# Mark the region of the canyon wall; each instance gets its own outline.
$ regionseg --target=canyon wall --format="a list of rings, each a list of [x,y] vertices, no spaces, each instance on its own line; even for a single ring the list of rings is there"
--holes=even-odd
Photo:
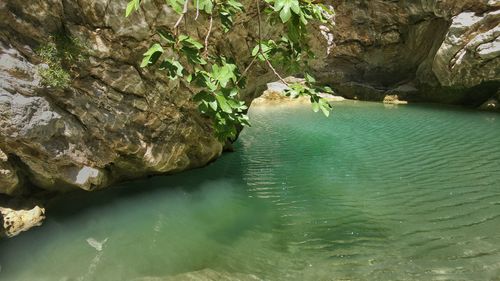
[[[318,64],[316,69],[323,82],[332,84],[339,94],[349,98],[356,98],[364,100],[382,100],[386,94],[397,94],[407,100],[478,106],[496,93],[500,84],[500,0],[423,0],[413,1],[355,0],[353,1],[333,1],[337,14],[335,18],[336,27],[332,30],[334,45],[330,54],[323,64]]]

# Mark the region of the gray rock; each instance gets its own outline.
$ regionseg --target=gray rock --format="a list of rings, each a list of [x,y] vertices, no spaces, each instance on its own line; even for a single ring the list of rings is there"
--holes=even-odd
[[[332,85],[338,94],[351,98],[382,101],[386,92],[395,93],[411,101],[426,101],[474,105],[480,104],[497,91],[500,84],[500,51],[499,34],[500,20],[499,1],[475,0],[384,1],[380,0],[366,1],[346,1],[335,1],[336,15],[335,19],[336,25],[332,30],[335,46],[328,55],[313,65],[321,81]],[[404,84],[412,84],[415,90],[400,93],[398,87]],[[323,46],[319,45],[316,49],[319,55]]]
[[[432,68],[442,86],[451,86],[472,87],[487,81],[500,81],[500,38],[500,11],[493,11],[480,16],[472,12],[465,12],[458,15],[453,18],[452,24],[442,44],[436,54]]]
[[[400,105],[404,105],[408,103],[407,101],[403,101],[399,99],[398,95],[386,95],[384,98],[383,103],[385,104]]]
[[[158,27],[172,26],[178,16],[160,1],[146,1],[138,12],[125,19],[124,15],[127,1],[77,1],[59,0],[23,2],[8,0],[0,5],[0,35],[0,144],[3,159],[0,163],[0,193],[11,194],[23,193],[23,184],[33,184],[41,189],[63,191],[77,189],[92,190],[105,187],[114,182],[152,174],[171,173],[205,165],[219,156],[224,144],[213,135],[211,121],[198,112],[196,103],[192,101],[193,93],[176,81],[170,81],[163,72],[138,67],[143,53],[156,38],[155,34]],[[36,54],[35,50],[49,41],[50,37],[63,33],[79,49],[78,60],[66,69],[72,78],[69,87],[62,89],[43,86],[40,70],[48,67]],[[214,44],[234,56],[248,57],[245,38],[250,35],[244,26],[238,26],[231,35],[225,35],[214,26],[213,35]],[[258,83],[253,83],[241,97],[250,103],[256,89],[267,83],[272,76],[261,70],[251,70],[251,77],[260,77]]]

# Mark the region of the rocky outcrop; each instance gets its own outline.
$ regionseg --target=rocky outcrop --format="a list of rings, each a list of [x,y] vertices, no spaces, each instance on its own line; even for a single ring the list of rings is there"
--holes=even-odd
[[[34,204],[26,205],[26,202],[22,202],[22,205],[17,204],[13,206],[10,204],[6,204],[3,201],[2,205],[6,205],[9,207],[0,207],[0,237],[11,237],[17,235],[22,232],[28,230],[33,227],[41,225],[43,220],[45,217],[45,210],[44,208]]]
[[[398,96],[396,95],[388,95],[384,97],[383,102],[384,104],[401,105],[406,104],[409,102],[400,100]]]
[[[452,23],[444,40],[437,52],[432,67],[432,69],[442,86],[455,86],[472,87],[480,84],[486,81],[491,81],[500,79],[500,62],[498,58],[500,55],[500,10],[498,10],[478,15],[473,12],[463,12],[453,18]]]
[[[0,2],[0,79],[0,194],[23,194],[22,186],[30,185],[49,190],[69,190],[77,188],[88,190],[104,187],[116,181],[150,174],[171,173],[205,165],[220,155],[224,145],[213,135],[211,120],[201,116],[192,100],[193,93],[178,80],[170,81],[163,72],[138,68],[142,54],[155,38],[157,28],[173,26],[178,16],[161,1],[145,1],[140,11],[127,18],[123,17],[127,1],[83,1],[61,0],[23,2],[14,0]],[[212,32],[213,47],[233,52],[240,49],[240,57],[250,57],[245,41],[251,28],[243,25],[227,36],[215,28]],[[253,83],[242,98],[250,101],[259,83]],[[49,59],[63,54],[59,61],[45,61],[43,52],[48,52]],[[260,71],[263,85],[266,81],[266,72]],[[53,68],[61,64],[65,73]],[[67,86],[65,75],[71,75]],[[55,71],[48,74],[42,70]]]
[[[362,0],[358,1],[335,1],[336,14],[336,28],[332,30],[335,45],[326,61],[321,64],[316,64],[317,75],[322,77],[323,82],[331,84],[339,94],[349,98],[382,101],[387,94],[396,95],[405,100],[461,104],[478,106],[495,93],[500,84],[500,11],[500,0],[481,0],[405,1]]]

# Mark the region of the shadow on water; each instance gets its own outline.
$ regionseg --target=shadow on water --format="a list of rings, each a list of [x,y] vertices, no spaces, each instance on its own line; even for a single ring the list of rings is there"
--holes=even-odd
[[[154,197],[156,193],[187,193],[194,194],[201,191],[204,186],[208,183],[223,180],[236,182],[241,181],[241,177],[237,177],[241,172],[241,163],[238,153],[225,153],[219,160],[204,167],[182,172],[178,174],[170,175],[161,175],[120,183],[113,187],[92,192],[80,191],[76,191],[59,195],[48,203],[48,217],[62,221],[69,220],[80,212],[90,209],[109,206],[116,202],[147,196]],[[238,186],[236,183],[229,186]]]

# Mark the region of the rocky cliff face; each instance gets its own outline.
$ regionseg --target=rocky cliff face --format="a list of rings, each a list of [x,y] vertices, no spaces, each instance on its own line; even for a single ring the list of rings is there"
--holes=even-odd
[[[162,73],[138,68],[141,56],[154,38],[157,27],[172,27],[178,17],[159,0],[144,1],[140,11],[129,18],[124,17],[126,1],[35,0],[31,1],[5,0],[0,3],[0,127],[0,194],[16,195],[30,193],[35,187],[48,190],[97,189],[119,180],[151,174],[172,173],[204,165],[218,157],[223,149],[223,144],[212,136],[210,121],[200,115],[191,99],[192,94],[182,82],[169,80]],[[481,103],[494,94],[498,88],[500,45],[499,15],[500,1],[492,0],[473,1],[433,0],[410,1],[366,0],[330,2],[337,10],[336,27],[332,32],[312,32],[312,39],[319,56],[313,66],[323,81],[333,85],[339,94],[352,98],[380,100],[389,93],[411,100],[425,100],[449,103]],[[255,20],[249,13],[228,36],[214,29],[210,45],[234,57],[249,58],[248,45],[255,44]],[[250,74],[249,87],[242,98],[250,102],[261,85],[273,79],[267,70],[258,69]]]
[[[357,0],[355,1],[334,1],[336,12],[336,27],[333,31],[335,45],[330,56],[317,70],[323,81],[334,85],[338,93],[347,97],[372,100],[382,100],[386,94],[397,94],[406,100],[463,104],[477,106],[495,94],[500,84],[500,0],[429,0],[415,1]]]
[[[0,174],[0,193],[12,195],[29,192],[30,185],[49,190],[67,190],[73,188],[91,190],[108,185],[114,181],[149,174],[178,172],[190,168],[202,166],[218,157],[224,145],[212,135],[211,121],[199,115],[195,102],[191,101],[192,93],[177,80],[173,82],[160,72],[138,68],[142,53],[149,47],[158,27],[173,26],[178,16],[163,5],[164,1],[146,1],[139,12],[128,18],[123,17],[127,1],[73,1],[69,0],[29,1],[7,0],[0,3],[0,61]],[[226,50],[245,52],[246,29],[242,27],[223,40],[218,29],[213,34],[215,47],[223,46]]]

